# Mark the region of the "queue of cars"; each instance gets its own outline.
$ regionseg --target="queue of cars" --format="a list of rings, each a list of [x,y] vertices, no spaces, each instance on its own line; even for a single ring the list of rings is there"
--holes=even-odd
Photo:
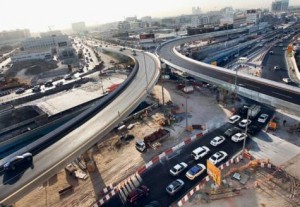
[[[252,124],[256,119],[259,124],[265,124],[269,118],[269,114],[263,113],[259,114],[260,110],[260,106],[252,107],[258,110],[254,113],[251,113],[251,120],[249,117],[245,119],[241,117],[248,113],[248,109],[251,107],[243,106],[241,115],[234,115],[229,118],[228,122],[233,125],[237,125],[230,128],[225,131],[224,135],[220,135],[216,136],[209,142],[212,147],[217,147],[223,143],[228,137],[233,142],[239,142],[244,140],[247,138],[248,134],[253,135],[257,133],[261,128]],[[193,180],[200,175],[206,171],[205,164],[198,163],[186,171],[185,175],[189,180]],[[194,160],[197,161],[209,154],[210,150],[208,146],[200,146],[192,151],[191,155]],[[184,180],[178,179],[173,181],[166,187],[166,191],[171,195],[173,195],[181,189],[184,185]],[[224,151],[218,151],[208,158],[208,159],[212,164],[216,165],[226,159],[229,155]],[[177,164],[169,171],[172,176],[177,176],[188,168],[188,163],[182,162]],[[247,133],[244,132],[247,127]]]

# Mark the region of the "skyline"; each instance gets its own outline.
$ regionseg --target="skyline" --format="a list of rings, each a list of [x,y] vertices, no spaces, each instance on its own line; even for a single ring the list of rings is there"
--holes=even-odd
[[[199,6],[203,12],[218,10],[225,7],[233,7],[234,9],[259,8],[266,8],[270,9],[272,0],[265,0],[261,1],[257,0],[245,3],[244,1],[236,0],[218,0],[212,5],[209,0],[177,0],[175,5],[173,0],[154,0],[150,1],[142,0],[129,0],[125,1],[111,0],[107,2],[94,0],[87,0],[83,2],[76,1],[72,1],[72,5],[68,2],[56,0],[52,0],[49,4],[36,0],[19,1],[15,0],[5,1],[1,0],[1,8],[7,8],[2,10],[0,14],[1,23],[0,26],[0,31],[6,31],[18,29],[28,29],[32,32],[36,32],[49,31],[49,25],[54,30],[58,30],[71,28],[72,23],[81,21],[85,22],[87,26],[119,21],[123,21],[125,17],[136,16],[140,18],[144,16],[158,17],[159,18],[173,16],[178,16],[184,14],[192,14],[192,7],[196,7]],[[290,0],[290,5],[297,5],[297,0]]]

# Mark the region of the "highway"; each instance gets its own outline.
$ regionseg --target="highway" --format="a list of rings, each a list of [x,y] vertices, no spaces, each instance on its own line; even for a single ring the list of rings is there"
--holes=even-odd
[[[139,69],[133,80],[125,90],[106,107],[96,114],[83,124],[67,134],[61,139],[50,146],[46,149],[34,155],[32,166],[25,166],[13,172],[9,173],[0,172],[1,183],[0,188],[0,204],[12,204],[32,190],[57,173],[68,164],[91,147],[98,142],[124,118],[129,114],[143,101],[147,94],[147,88],[149,89],[153,88],[157,81],[159,76],[160,63],[154,55],[137,52],[137,56],[135,57],[139,64]],[[125,52],[129,55],[131,51],[127,50]]]
[[[173,67],[188,73],[191,72],[202,74],[228,83],[234,84],[235,80],[235,72],[218,67],[207,64],[187,58],[182,55],[175,54],[174,49],[177,46],[186,42],[193,41],[196,39],[203,39],[206,35],[207,34],[200,35],[183,38],[168,42],[164,44],[157,49],[157,53],[161,60],[169,64]],[[289,102],[300,105],[300,92],[299,88],[289,86],[282,83],[278,83],[273,81],[267,81],[261,78],[251,76],[247,75],[238,74],[237,79],[237,84],[248,89],[280,99]],[[217,32],[213,33],[210,33],[213,37]]]
[[[207,175],[206,172],[192,180],[186,179],[185,173],[193,166],[199,163],[206,165],[206,160],[217,151],[225,151],[228,155],[228,157],[217,165],[218,166],[227,161],[242,149],[243,142],[234,143],[228,136],[223,143],[216,147],[210,146],[210,142],[215,136],[223,135],[226,130],[234,126],[238,126],[238,122],[234,125],[227,123],[216,130],[212,131],[188,145],[181,148],[151,167],[151,168],[141,175],[142,179],[141,185],[146,185],[150,190],[149,196],[140,199],[136,206],[144,206],[154,200],[158,201],[163,207],[168,206],[175,202],[187,193],[190,189],[196,185]],[[170,196],[166,191],[166,187],[177,178],[182,179],[185,183],[184,187],[177,193],[173,196]],[[203,158],[196,161],[192,158],[191,153],[193,150],[200,146],[207,146],[210,150],[209,154]],[[102,205],[102,207],[129,207],[129,204],[123,204],[118,193],[116,195],[107,202]],[[172,167],[180,162],[184,162],[189,165],[182,173],[175,177],[170,175],[169,171]],[[267,113],[271,117],[274,112],[268,108],[262,107],[262,113]],[[252,124],[260,127],[261,128],[266,125],[257,122],[257,118],[252,120]],[[251,138],[247,138],[246,145],[255,145]],[[247,117],[243,116],[241,117],[245,118]]]

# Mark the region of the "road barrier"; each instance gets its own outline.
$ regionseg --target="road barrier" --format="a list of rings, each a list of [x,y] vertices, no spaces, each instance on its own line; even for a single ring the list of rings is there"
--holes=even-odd
[[[130,182],[132,176],[136,176],[138,180],[140,180],[141,183],[140,177],[143,173],[153,165],[157,163],[162,159],[171,154],[180,148],[191,143],[196,139],[197,139],[208,133],[208,130],[204,130],[204,131],[186,139],[182,142],[178,144],[173,147],[166,150],[157,156],[156,156],[150,160],[150,161],[139,168],[135,174],[130,176],[121,182],[120,181],[119,187],[120,188],[116,188],[116,187],[112,190],[104,197],[96,202],[93,206],[94,207],[99,207],[107,201],[112,197],[118,192],[122,189],[126,189],[124,185],[124,183],[126,183]],[[103,191],[104,190],[100,191],[103,192]]]

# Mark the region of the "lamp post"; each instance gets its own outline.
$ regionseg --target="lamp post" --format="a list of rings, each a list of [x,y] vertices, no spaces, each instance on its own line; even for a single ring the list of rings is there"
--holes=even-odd
[[[242,151],[243,157],[245,154],[245,147],[246,141],[248,134],[247,136],[248,127],[248,123],[247,125],[246,123],[245,132],[246,136],[244,140],[243,141],[243,146]],[[248,108],[247,114],[247,124],[248,122],[249,118],[249,114],[251,110],[252,109]]]
[[[187,94],[185,91],[185,105],[186,119],[186,131],[188,128],[188,119],[187,104],[188,104],[187,101]],[[187,86],[187,81],[185,76],[185,89]]]
[[[145,52],[143,51],[144,64],[146,77],[146,83],[147,81],[146,90],[147,94],[148,92],[148,83],[149,85],[148,80],[148,76],[147,72],[146,63]]]

